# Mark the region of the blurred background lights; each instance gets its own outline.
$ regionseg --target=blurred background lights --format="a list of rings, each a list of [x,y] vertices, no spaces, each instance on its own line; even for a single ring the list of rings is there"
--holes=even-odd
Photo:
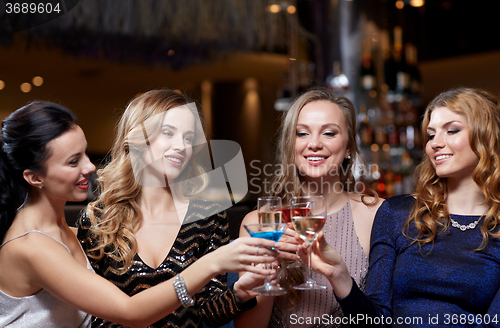
[[[27,93],[31,91],[31,84],[26,82],[21,84],[20,88],[22,92]]]
[[[425,1],[423,0],[410,0],[410,5],[414,7],[420,7],[424,5],[425,3]]]
[[[291,5],[287,7],[287,12],[290,14],[294,14],[296,11],[296,7],[292,5]]]
[[[404,2],[400,0],[398,0],[397,2],[396,0],[395,6],[399,9],[403,9],[404,7]]]
[[[4,81],[0,80],[0,90],[3,90],[5,86],[5,85]]]
[[[281,6],[277,4],[273,4],[268,6],[267,5],[266,10],[269,12],[273,13],[277,13],[281,11]]]
[[[34,83],[32,84],[36,86],[40,86],[42,85],[44,81],[42,77],[38,76],[35,76],[32,81]]]

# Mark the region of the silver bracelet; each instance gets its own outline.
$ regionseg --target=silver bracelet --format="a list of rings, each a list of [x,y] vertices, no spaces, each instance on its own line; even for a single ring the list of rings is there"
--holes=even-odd
[[[188,294],[184,280],[181,276],[177,275],[176,276],[173,281],[173,285],[179,299],[183,306],[188,307],[190,307],[194,305],[194,300]]]

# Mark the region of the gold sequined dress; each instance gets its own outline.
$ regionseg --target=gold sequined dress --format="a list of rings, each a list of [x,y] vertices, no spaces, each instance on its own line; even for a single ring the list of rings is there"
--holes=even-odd
[[[95,272],[111,281],[127,294],[131,296],[139,292],[173,277],[202,256],[228,243],[229,239],[229,225],[225,210],[220,212],[220,206],[215,203],[202,200],[191,200],[186,216],[172,247],[168,255],[158,268],[154,269],[150,267],[142,261],[138,254],[135,254],[132,267],[124,274],[119,275],[115,268],[120,267],[119,262],[109,256],[97,261],[91,260]],[[195,298],[196,304],[191,308],[182,307],[150,326],[155,328],[166,327],[202,327],[203,322],[210,326],[221,326],[229,322],[242,312],[253,308],[256,304],[255,298],[241,305],[236,302],[232,286],[228,288],[226,274],[221,274],[212,279],[204,288],[197,293]],[[84,215],[78,230],[78,237],[84,249],[88,249],[93,242],[88,232],[90,225],[88,218]],[[93,318],[92,327],[123,327],[120,325],[105,321],[99,318]]]

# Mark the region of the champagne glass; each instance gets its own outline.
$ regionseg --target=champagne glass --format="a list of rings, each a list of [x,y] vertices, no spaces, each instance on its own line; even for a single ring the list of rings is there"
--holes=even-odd
[[[282,214],[279,210],[282,206],[281,197],[259,197],[258,200],[258,215],[259,223],[282,223]]]
[[[291,218],[291,205],[284,205],[278,210],[282,212],[281,216],[282,222],[287,223],[287,224],[292,223]],[[294,262],[289,264],[286,268],[290,269],[291,268],[299,268],[303,265],[301,260],[297,258]],[[298,255],[298,252],[295,253]]]
[[[249,224],[244,225],[244,227],[250,235],[251,237],[262,238],[278,242],[288,226],[286,223],[280,223],[273,222],[269,223],[265,223]],[[259,295],[270,296],[278,296],[283,295],[287,293],[285,289],[281,287],[271,284],[270,280],[270,276],[266,276],[264,285],[259,287],[253,288],[252,290],[257,292]],[[269,264],[266,264],[266,269],[269,269]]]
[[[304,241],[308,241],[311,245],[317,237],[319,232],[323,229],[326,219],[326,202],[324,196],[301,196],[297,197],[293,197],[291,203],[292,222],[296,231]],[[308,255],[308,261],[306,274],[307,280],[302,284],[301,284],[292,288],[302,290],[321,289],[326,289],[326,286],[318,284],[311,276],[311,248]]]

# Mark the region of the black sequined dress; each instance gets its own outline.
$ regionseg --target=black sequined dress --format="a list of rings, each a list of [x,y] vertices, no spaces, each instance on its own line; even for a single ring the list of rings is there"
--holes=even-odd
[[[90,259],[94,270],[100,275],[111,281],[127,294],[131,296],[139,292],[173,277],[202,256],[228,243],[229,239],[229,226],[225,211],[220,211],[220,207],[216,203],[200,200],[191,200],[186,216],[175,241],[168,255],[158,268],[154,269],[145,264],[137,254],[135,254],[132,267],[124,274],[119,275],[116,269],[120,266],[118,261],[109,256],[97,261]],[[221,274],[212,279],[195,297],[196,304],[191,308],[181,307],[174,312],[150,326],[154,328],[167,327],[202,327],[203,322],[210,326],[221,326],[229,322],[242,312],[253,308],[256,304],[255,298],[241,305],[236,302],[232,286],[228,288],[226,274]],[[89,219],[84,214],[78,229],[78,238],[86,251],[93,242],[88,232],[90,225]],[[120,325],[105,321],[99,318],[93,318],[92,327],[123,327]]]

